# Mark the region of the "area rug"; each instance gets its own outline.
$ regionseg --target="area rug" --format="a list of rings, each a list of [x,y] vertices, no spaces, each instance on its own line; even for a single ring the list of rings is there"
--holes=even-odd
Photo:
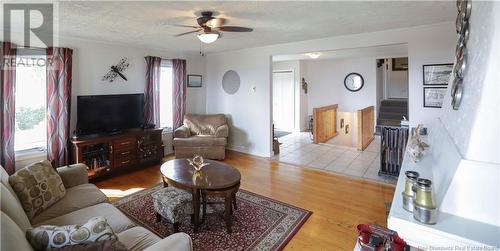
[[[223,216],[223,205],[210,205],[205,221],[200,226],[198,232],[194,234],[189,215],[181,222],[179,230],[190,235],[193,241],[194,250],[282,250],[310,216],[312,212],[247,191],[241,189],[237,194],[237,210],[234,211],[232,233],[227,234]],[[164,222],[157,223],[153,207],[151,194],[164,187],[159,184],[152,188],[146,189],[125,197],[113,203],[119,209],[140,225],[150,230],[163,238],[173,233],[173,226]]]

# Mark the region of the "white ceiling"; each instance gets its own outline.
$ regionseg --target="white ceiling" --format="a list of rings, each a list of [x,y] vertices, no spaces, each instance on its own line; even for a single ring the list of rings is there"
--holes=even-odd
[[[212,10],[218,12],[220,17],[228,18],[226,25],[248,26],[255,30],[250,33],[234,33],[224,32],[223,37],[214,43],[205,46],[205,51],[214,52],[326,37],[430,24],[454,20],[456,13],[455,1],[400,1],[394,2],[377,1],[325,2],[289,1],[271,2],[267,1],[251,2],[215,2],[211,1],[197,2],[132,2],[128,1],[106,2],[76,1],[72,2],[59,2],[59,31],[61,36],[111,42],[158,49],[193,51],[199,51],[200,44],[194,33],[180,38],[172,35],[191,30],[188,28],[176,27],[172,24],[196,25],[195,19],[201,10]]]
[[[319,53],[320,55],[318,59],[313,59],[305,53],[297,54],[278,55],[272,57],[273,62],[285,61],[300,60],[317,60],[340,59],[346,58],[367,57],[382,58],[403,57],[407,57],[408,53],[408,48],[407,44],[395,44],[391,45],[375,46],[370,47],[354,48],[326,51],[316,51],[313,53]]]

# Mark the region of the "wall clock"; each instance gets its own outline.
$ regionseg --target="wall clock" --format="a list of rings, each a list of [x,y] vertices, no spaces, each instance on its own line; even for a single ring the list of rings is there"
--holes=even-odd
[[[364,80],[362,76],[360,74],[356,73],[352,72],[354,73],[350,73],[345,77],[344,82],[345,88],[352,92],[355,92],[361,90],[364,84]]]

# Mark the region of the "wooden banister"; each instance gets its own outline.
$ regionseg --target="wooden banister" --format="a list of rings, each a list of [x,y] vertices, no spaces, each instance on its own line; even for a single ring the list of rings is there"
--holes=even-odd
[[[326,106],[323,107],[313,108],[313,143],[317,144],[318,143],[323,143],[329,140],[334,137],[338,134],[336,129],[337,127],[337,112],[338,104]]]
[[[373,141],[374,137],[374,106],[370,106],[363,109],[357,111],[358,136],[358,142],[357,146],[358,150],[364,150]]]

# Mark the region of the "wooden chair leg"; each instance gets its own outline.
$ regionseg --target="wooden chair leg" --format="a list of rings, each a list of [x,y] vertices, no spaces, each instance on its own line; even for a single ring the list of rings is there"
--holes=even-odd
[[[174,233],[178,233],[179,231],[179,227],[180,223],[178,222],[173,224]]]
[[[162,216],[158,213],[154,213],[156,214],[156,222],[160,222],[162,220]]]

